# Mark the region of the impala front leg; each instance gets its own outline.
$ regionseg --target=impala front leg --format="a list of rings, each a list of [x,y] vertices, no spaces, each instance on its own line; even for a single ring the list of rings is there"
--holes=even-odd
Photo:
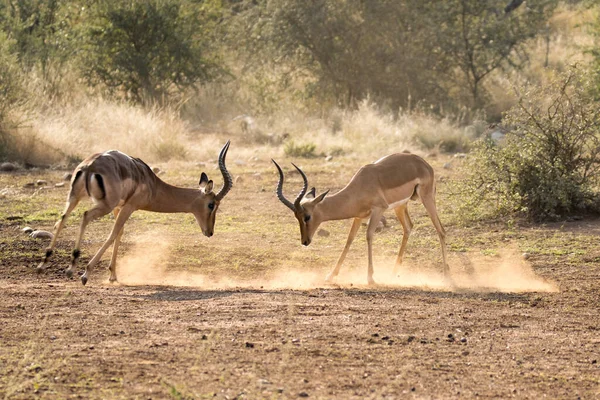
[[[373,278],[373,268],[372,245],[372,241],[375,231],[380,220],[385,210],[381,208],[372,208],[371,215],[368,223],[367,232],[368,258],[368,284],[372,285],[376,284]]]
[[[72,277],[74,272],[75,272],[77,261],[81,253],[80,250],[80,246],[85,230],[87,226],[90,222],[107,214],[110,212],[110,208],[109,208],[104,204],[100,203],[88,211],[84,212],[79,231],[74,248],[72,252],[72,260],[70,265],[65,272],[68,278]]]
[[[123,235],[124,231],[124,226],[120,231],[115,240],[113,247],[113,251],[109,267],[110,273],[109,282],[113,283],[117,281],[116,270],[116,265],[117,255],[121,239]],[[119,207],[112,211],[115,217],[115,221],[117,219],[120,211]]]
[[[328,274],[326,278],[326,282],[331,282],[338,274],[341,266],[358,231],[360,227],[361,223],[361,218],[354,218],[351,228],[345,247],[340,256],[334,269]]]
[[[106,250],[115,240],[123,229],[125,223],[135,209],[132,207],[124,206],[119,213],[109,237],[103,245],[97,252],[87,265],[84,273],[81,277],[82,284],[84,285],[87,283],[89,271],[95,266],[102,256]]]

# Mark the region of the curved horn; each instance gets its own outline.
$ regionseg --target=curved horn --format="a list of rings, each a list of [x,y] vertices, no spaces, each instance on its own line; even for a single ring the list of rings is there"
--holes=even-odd
[[[219,202],[229,191],[233,185],[233,181],[231,176],[227,170],[225,163],[225,159],[230,145],[230,140],[224,146],[221,151],[219,155],[218,164],[220,170],[223,176],[224,182],[223,186],[220,191],[216,194],[215,199]]]
[[[294,205],[287,199],[285,197],[282,192],[282,189],[284,180],[284,176],[282,170],[278,164],[272,158],[272,161],[275,165],[279,173],[279,179],[276,191],[278,197],[280,201],[290,209],[293,211],[295,211]]]
[[[302,170],[294,164],[292,162],[292,164],[298,171],[302,177],[303,179],[304,184],[302,189],[294,202],[294,207],[297,209],[301,208],[300,207],[300,202],[306,193],[308,188],[308,181],[306,176]]]

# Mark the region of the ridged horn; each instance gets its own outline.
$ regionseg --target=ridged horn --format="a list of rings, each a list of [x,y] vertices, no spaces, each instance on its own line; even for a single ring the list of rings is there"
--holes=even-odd
[[[225,162],[226,156],[230,145],[230,141],[229,139],[222,149],[219,155],[218,164],[220,170],[222,174],[224,181],[223,186],[219,192],[216,195],[215,200],[219,201],[229,192],[233,185],[233,180],[230,174],[227,170]]]
[[[308,181],[306,176],[302,170],[294,164],[292,162],[292,164],[298,171],[302,177],[303,179],[304,184],[302,189],[298,195],[294,203],[294,207],[297,209],[300,209],[300,202],[306,193],[308,188]]]
[[[276,161],[272,159],[272,161],[275,165],[279,173],[279,179],[276,191],[277,196],[280,201],[290,209],[293,211],[295,211],[294,205],[287,199],[285,197],[282,192],[282,189],[284,180],[284,176],[283,172],[281,168]]]

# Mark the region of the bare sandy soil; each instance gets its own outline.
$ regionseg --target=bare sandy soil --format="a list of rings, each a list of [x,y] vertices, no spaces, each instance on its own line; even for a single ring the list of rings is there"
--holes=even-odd
[[[365,240],[358,238],[335,286],[321,282],[342,248],[350,224],[342,222],[325,225],[330,235],[317,238],[309,248],[300,248],[297,223],[272,194],[276,178],[267,161],[232,173],[243,177],[220,208],[214,238],[202,238],[190,216],[160,216],[142,213],[127,224],[118,270],[120,285],[108,284],[108,253],[84,288],[78,279],[68,280],[63,273],[76,233],[77,215],[65,231],[49,269],[40,276],[34,270],[47,244],[20,233],[25,224],[50,230],[62,207],[67,188],[50,188],[38,192],[23,187],[24,183],[41,179],[56,183],[64,171],[40,171],[0,175],[0,188],[9,188],[0,205],[0,396],[12,399],[49,398],[229,399],[286,398],[532,398],[600,398],[600,250],[597,246],[600,220],[587,220],[549,225],[508,227],[502,223],[466,227],[447,222],[451,265],[456,287],[445,286],[439,274],[439,250],[436,235],[421,206],[411,208],[417,228],[410,239],[406,266],[396,278],[389,273],[401,236],[401,227],[388,216],[390,224],[378,237],[376,245],[376,287],[367,287]],[[108,234],[112,221],[107,217],[91,226],[84,243],[81,269]],[[317,184],[338,188],[351,172],[334,172],[317,175]],[[168,173],[164,180],[183,185],[197,183],[196,170],[184,174]],[[451,205],[441,198],[442,221],[451,221]],[[316,161],[306,162],[307,170],[316,175],[318,167]],[[295,177],[290,192],[299,184]]]

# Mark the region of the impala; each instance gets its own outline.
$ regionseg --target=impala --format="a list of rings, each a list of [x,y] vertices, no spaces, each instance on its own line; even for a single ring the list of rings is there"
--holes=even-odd
[[[282,191],[284,176],[281,167],[272,159],[279,173],[279,179],[276,192],[279,200],[293,212],[300,225],[301,243],[305,246],[309,245],[315,232],[321,223],[326,221],[354,218],[347,241],[334,269],[326,276],[326,281],[330,281],[338,275],[341,266],[364,218],[369,218],[366,237],[368,249],[368,283],[373,284],[372,240],[376,227],[386,209],[393,209],[403,228],[403,236],[396,262],[394,274],[400,265],[413,224],[407,212],[407,204],[409,200],[420,199],[427,211],[438,234],[441,246],[445,278],[449,279],[449,269],[446,261],[445,234],[436,210],[435,197],[435,181],[433,169],[425,160],[416,155],[408,153],[399,153],[384,157],[373,163],[364,166],[356,173],[345,187],[337,193],[329,196],[327,191],[317,196],[313,187],[307,194],[308,181],[304,172],[292,163],[302,177],[304,184],[302,189],[293,203],[284,197]]]
[[[185,212],[193,214],[205,236],[210,237],[214,234],[215,215],[222,199],[232,187],[232,178],[226,168],[225,160],[230,143],[229,140],[222,149],[219,156],[218,165],[224,180],[223,188],[217,193],[213,193],[213,181],[202,171],[198,189],[176,187],[164,182],[141,160],[114,150],[92,155],[79,164],[72,175],[71,184],[64,211],[55,226],[55,233],[42,261],[37,268],[38,273],[44,270],[51,255],[59,234],[71,212],[83,198],[90,197],[95,205],[84,213],[72,256],[72,263],[66,271],[67,277],[72,277],[80,251],[80,244],[86,227],[92,220],[102,217],[112,211],[115,217],[114,225],[108,238],[87,265],[81,279],[84,286],[87,282],[89,272],[95,266],[109,246],[114,242],[113,252],[110,264],[110,282],[117,282],[116,269],[116,257],[124,225],[134,211],[139,210],[167,213]]]

